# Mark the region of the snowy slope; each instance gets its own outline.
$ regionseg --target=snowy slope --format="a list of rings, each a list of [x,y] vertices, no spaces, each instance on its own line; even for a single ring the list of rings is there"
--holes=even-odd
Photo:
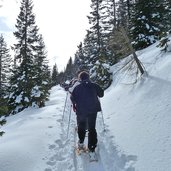
[[[78,138],[75,130],[76,124],[75,114],[72,112],[69,97],[61,87],[57,86],[52,88],[51,93],[50,100],[46,103],[46,107],[39,109],[30,108],[16,115],[7,118],[7,124],[2,129],[6,132],[0,140],[0,171],[171,171],[171,118],[170,114],[171,108],[171,74],[170,70],[171,64],[171,53],[161,53],[155,44],[144,50],[138,52],[139,58],[148,72],[133,85],[130,80],[135,80],[134,76],[120,69],[114,76],[113,83],[105,92],[105,96],[101,99],[103,111],[98,114],[97,124],[98,136],[98,146],[97,151],[99,162],[89,163],[87,153],[77,157],[74,148]],[[121,67],[123,62],[121,62],[111,68],[114,73]],[[66,97],[67,97],[66,110],[63,112]],[[70,111],[71,113],[71,120],[68,126]],[[104,116],[105,125],[103,125],[103,116]]]
[[[171,117],[170,113],[171,109],[171,74],[170,70],[171,66],[171,53],[164,54],[158,49],[156,49],[156,43],[154,45],[138,53],[139,54],[139,58],[145,67],[147,71],[148,75],[140,79],[136,84],[132,85],[127,85],[128,79],[125,79],[123,74],[121,73],[110,88],[106,92],[105,97],[103,101],[103,111],[104,109],[106,123],[112,135],[114,136],[113,141],[119,147],[116,149],[120,150],[120,153],[128,155],[133,156],[134,166],[135,170],[142,171],[171,171]],[[114,72],[115,71],[116,67],[113,67]]]

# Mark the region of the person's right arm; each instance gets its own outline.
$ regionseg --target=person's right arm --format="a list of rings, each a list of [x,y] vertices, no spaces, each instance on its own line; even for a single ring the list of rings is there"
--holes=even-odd
[[[73,105],[73,111],[76,112],[76,104],[74,96],[74,90],[71,94],[70,98]]]

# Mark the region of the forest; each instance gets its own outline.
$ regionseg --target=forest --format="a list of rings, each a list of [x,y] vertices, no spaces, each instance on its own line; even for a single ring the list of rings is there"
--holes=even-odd
[[[40,32],[35,20],[35,15],[33,12],[34,5],[32,0],[21,0],[20,12],[15,23],[16,31],[12,33],[16,40],[16,43],[9,47],[4,38],[3,34],[0,35],[0,113],[1,125],[5,124],[4,116],[8,116],[11,114],[15,114],[29,107],[43,107],[48,99],[50,87],[64,83],[68,80],[72,80],[80,70],[86,70],[90,72],[91,80],[101,85],[105,90],[112,84],[112,73],[109,68],[114,65],[124,58],[130,55],[130,59],[124,67],[128,69],[132,66],[137,66],[137,74],[141,75],[145,72],[145,68],[141,64],[136,54],[136,51],[141,50],[159,41],[158,47],[164,52],[168,51],[167,46],[169,39],[168,37],[171,32],[171,22],[170,18],[171,14],[171,0],[117,0],[91,0],[91,13],[87,16],[90,26],[83,41],[78,42],[78,48],[73,57],[70,57],[64,71],[60,72],[58,70],[57,64],[54,65],[52,71],[49,66],[47,57],[46,44],[43,39],[43,36]],[[12,50],[14,55],[10,55]]]

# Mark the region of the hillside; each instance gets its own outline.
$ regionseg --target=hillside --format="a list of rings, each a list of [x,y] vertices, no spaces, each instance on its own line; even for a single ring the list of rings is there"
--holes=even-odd
[[[165,53],[160,51],[155,44],[141,51],[137,52],[138,56],[145,68],[147,73],[136,81],[134,71],[130,72],[119,69],[123,66],[125,59],[111,68],[114,75],[112,84],[105,92],[105,96],[101,99],[103,111],[98,114],[97,124],[98,136],[99,141],[97,151],[99,159],[98,163],[89,163],[86,154],[81,156],[77,156],[74,151],[74,147],[78,139],[75,132],[76,121],[75,114],[71,110],[71,123],[69,124],[70,106],[71,108],[69,96],[61,87],[57,86],[52,88],[50,98],[45,107],[40,109],[30,108],[21,112],[18,114],[7,118],[7,124],[1,128],[5,131],[4,136],[0,138],[0,171],[91,171],[171,171],[171,117],[170,113],[171,109],[171,74],[170,70],[171,62],[171,52]],[[66,96],[67,100],[65,111],[64,107]],[[103,116],[105,125],[103,125],[102,115]]]
[[[171,64],[171,53],[164,53],[157,49],[155,44],[148,48],[137,53],[147,72],[147,74],[141,78],[134,84],[128,84],[131,80],[135,80],[135,76],[129,76],[129,73],[125,73],[121,72],[117,74],[111,87],[106,92],[105,97],[103,100],[103,108],[107,127],[113,136],[113,142],[117,145],[118,153],[129,155],[133,160],[135,170],[142,171],[167,171],[171,170],[171,164],[170,160],[171,152],[171,117],[170,113],[171,109],[171,74],[170,70]],[[115,66],[112,68],[115,73],[119,66]]]

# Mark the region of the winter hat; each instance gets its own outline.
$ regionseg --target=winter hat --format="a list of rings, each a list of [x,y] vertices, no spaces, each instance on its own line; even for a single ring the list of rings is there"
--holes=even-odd
[[[79,75],[79,79],[81,80],[85,80],[89,79],[89,73],[85,72],[87,71],[82,71]]]

